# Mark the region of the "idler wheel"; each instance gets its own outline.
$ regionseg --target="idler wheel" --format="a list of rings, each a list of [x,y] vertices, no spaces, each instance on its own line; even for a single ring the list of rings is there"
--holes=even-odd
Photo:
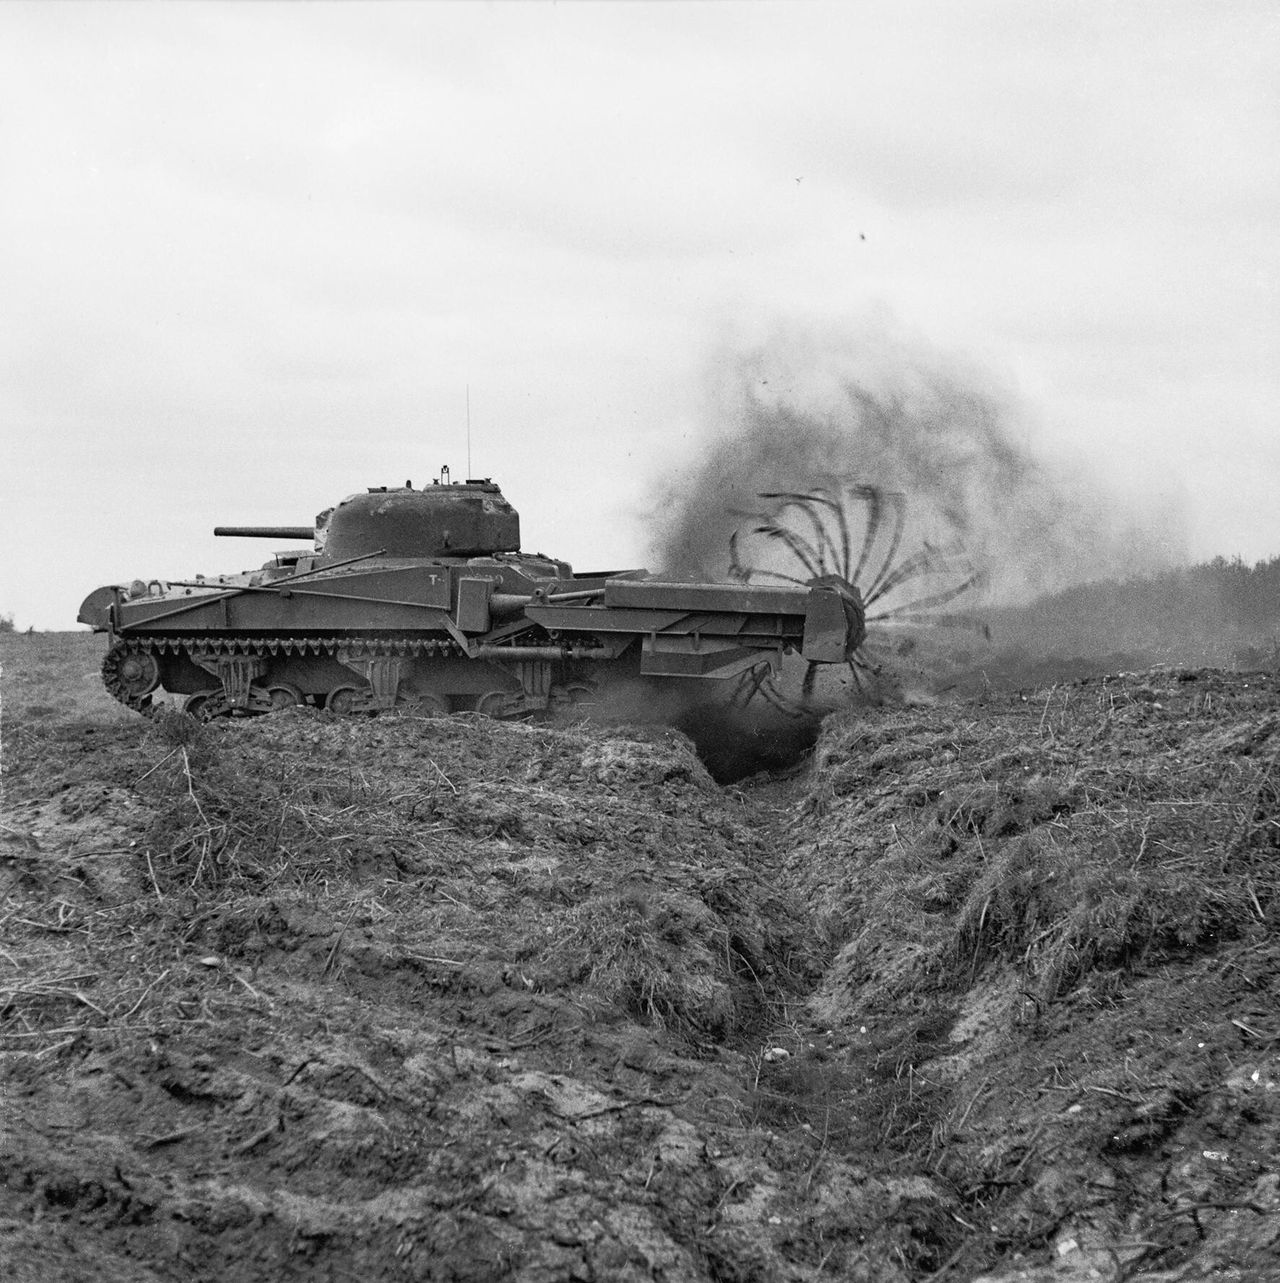
[[[280,711],[299,706],[305,704],[305,697],[301,689],[291,683],[283,682],[278,682],[267,687],[267,691],[273,711]]]

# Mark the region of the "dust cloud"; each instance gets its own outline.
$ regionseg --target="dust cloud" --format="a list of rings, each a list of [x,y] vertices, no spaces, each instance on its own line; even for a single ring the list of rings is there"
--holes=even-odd
[[[905,493],[908,522],[903,555],[927,541],[960,542],[985,580],[988,601],[1012,603],[1093,579],[1153,573],[1186,560],[1177,514],[1128,512],[1094,467],[1054,457],[1033,442],[1033,417],[1012,391],[977,365],[897,334],[887,324],[871,323],[830,332],[778,327],[763,342],[726,344],[709,365],[704,440],[689,467],[659,485],[652,512],[654,562],[666,573],[723,579],[729,568],[729,537],[749,523],[744,513],[761,509],[760,492],[859,484]]]

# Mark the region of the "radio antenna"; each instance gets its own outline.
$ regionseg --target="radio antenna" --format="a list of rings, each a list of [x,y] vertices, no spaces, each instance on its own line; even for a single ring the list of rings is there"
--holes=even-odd
[[[466,414],[467,436],[467,474],[468,478],[472,475],[471,454],[471,421],[469,383],[466,387]]]

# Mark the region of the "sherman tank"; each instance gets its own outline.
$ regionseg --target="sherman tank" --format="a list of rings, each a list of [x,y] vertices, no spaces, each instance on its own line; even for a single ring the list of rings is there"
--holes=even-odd
[[[180,580],[144,579],[97,589],[86,598],[77,617],[111,640],[102,671],[106,688],[123,704],[145,714],[159,691],[182,697],[184,710],[201,719],[259,714],[299,705],[319,706],[341,715],[402,710],[433,714],[472,711],[498,717],[521,716],[594,699],[615,682],[677,687],[682,695],[723,690],[729,678],[759,685],[793,652],[813,664],[848,663],[865,636],[865,613],[858,589],[836,576],[818,576],[812,583],[763,586],[741,582],[686,582],[652,576],[643,570],[577,572],[559,559],[521,551],[519,516],[490,478],[451,482],[446,470],[433,485],[371,488],[325,509],[311,526],[215,527],[215,536],[309,542],[309,548],[277,552],[260,569]]]

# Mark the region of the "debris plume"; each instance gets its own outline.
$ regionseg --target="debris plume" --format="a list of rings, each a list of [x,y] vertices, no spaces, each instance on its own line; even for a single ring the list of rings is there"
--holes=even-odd
[[[759,509],[761,493],[810,492],[851,482],[904,494],[906,509],[905,555],[927,544],[962,545],[997,601],[1012,602],[1101,577],[1155,572],[1185,560],[1177,514],[1130,513],[1095,468],[1057,458],[1038,440],[1031,414],[1012,391],[978,366],[872,324],[825,335],[780,326],[763,343],[727,346],[712,364],[704,436],[689,467],[662,483],[653,506],[654,560],[667,573],[720,578],[731,571],[731,543],[746,514]]]

